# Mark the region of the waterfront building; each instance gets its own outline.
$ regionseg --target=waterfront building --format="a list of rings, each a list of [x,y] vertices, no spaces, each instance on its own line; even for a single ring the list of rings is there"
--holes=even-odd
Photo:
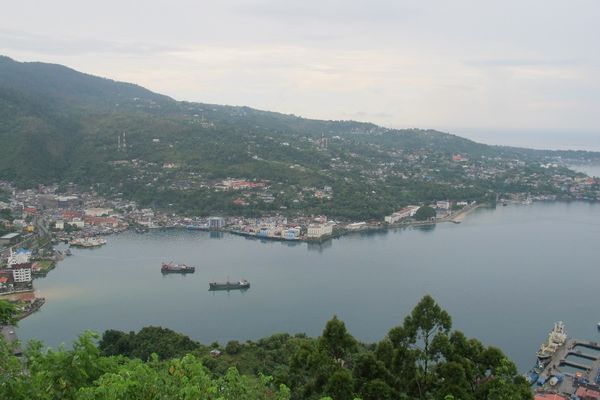
[[[11,268],[13,275],[13,281],[18,284],[19,283],[30,283],[32,280],[32,272],[31,263],[27,263],[23,264],[18,264],[11,266]]]
[[[357,222],[346,225],[346,229],[350,231],[356,231],[364,228],[365,226],[366,228],[366,222],[362,221],[363,222]]]
[[[209,229],[214,230],[219,230],[223,228],[224,226],[224,219],[221,217],[210,217],[208,220],[208,225]]]
[[[296,227],[297,228],[287,228],[289,229],[285,230],[284,235],[285,238],[291,240],[298,239],[300,236],[300,232],[301,232],[300,228]]]
[[[392,224],[406,218],[413,217],[416,213],[419,210],[420,206],[408,206],[396,212],[389,216],[384,217],[384,221],[387,223]]]
[[[319,238],[326,235],[330,235],[332,234],[333,226],[330,224],[310,224],[307,229],[307,236],[310,238]]]

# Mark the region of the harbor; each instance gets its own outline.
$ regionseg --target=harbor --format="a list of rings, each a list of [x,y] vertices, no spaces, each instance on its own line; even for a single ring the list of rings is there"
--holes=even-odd
[[[600,343],[593,341],[568,338],[563,322],[557,322],[549,335],[547,342],[542,344],[537,354],[538,360],[537,364],[526,376],[538,397],[542,399],[549,395],[559,395],[566,399],[573,398],[591,400],[600,399]]]
[[[431,229],[391,229],[387,231],[356,233],[320,246],[276,241],[247,240],[241,236],[180,229],[154,230],[142,235],[130,230],[111,236],[108,244],[93,250],[72,248],[72,256],[66,257],[46,277],[34,280],[37,295],[47,300],[39,311],[20,321],[18,332],[22,341],[37,337],[52,346],[70,342],[86,328],[102,332],[107,329],[134,330],[153,323],[168,326],[201,341],[260,338],[275,331],[305,332],[309,335],[320,335],[325,322],[335,313],[344,319],[359,339],[368,342],[378,341],[394,323],[401,320],[424,291],[429,292],[450,310],[457,328],[500,348],[526,373],[534,364],[536,351],[559,315],[564,319],[570,336],[600,342],[596,327],[597,311],[589,297],[597,288],[598,271],[593,262],[600,256],[597,240],[597,225],[600,221],[600,205],[581,203],[535,203],[530,206],[478,208],[461,224],[439,224]],[[228,275],[232,281],[247,278],[252,286],[248,291],[211,292],[207,283],[225,281]],[[192,274],[160,274],[161,263],[171,261],[197,267]],[[557,301],[555,287],[570,294],[564,301]],[[571,273],[588,279],[565,279],[565,265]],[[245,335],[239,335],[241,327],[251,326]],[[110,312],[117,308],[124,310],[119,315]],[[541,275],[546,279],[543,285],[538,284]],[[493,316],[502,315],[502,324]],[[311,310],[309,315],[296,310]],[[377,314],[368,310],[381,309]]]

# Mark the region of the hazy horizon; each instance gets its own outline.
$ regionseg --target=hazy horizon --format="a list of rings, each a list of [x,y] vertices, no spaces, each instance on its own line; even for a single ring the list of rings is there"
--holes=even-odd
[[[145,2],[143,14],[137,4],[110,0],[96,4],[59,0],[31,7],[20,3],[8,3],[0,16],[0,53],[20,61],[38,61],[62,64],[86,73],[137,84],[179,100],[244,106],[319,119],[369,121],[386,127],[436,129],[487,143],[518,146],[600,150],[596,136],[600,137],[600,53],[591,51],[599,34],[600,3],[589,0],[484,3],[467,0],[453,2],[383,1],[289,1],[284,4],[271,0],[259,0],[201,4],[186,0],[172,2],[157,0]]]

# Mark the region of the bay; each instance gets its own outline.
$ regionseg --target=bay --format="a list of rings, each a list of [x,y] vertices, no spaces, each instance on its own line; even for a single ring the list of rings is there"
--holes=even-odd
[[[374,342],[383,338],[390,328],[400,323],[424,294],[430,293],[453,317],[453,327],[490,345],[501,347],[524,371],[534,362],[536,351],[555,321],[564,320],[571,336],[599,340],[596,324],[600,318],[598,291],[600,280],[600,204],[576,203],[538,203],[476,210],[461,224],[441,224],[431,227],[352,235],[317,245],[302,243],[263,242],[226,234],[179,230],[155,231],[145,234],[129,232],[109,237],[107,246],[93,250],[77,249],[45,278],[34,281],[37,292],[48,300],[40,311],[21,321],[18,333],[22,340],[39,339],[49,346],[68,344],[87,328],[101,333],[105,329],[136,330],[149,325],[160,325],[184,333],[201,342],[256,339],[278,332],[320,334],[327,320],[335,314],[345,321],[350,332],[361,341]],[[246,278],[252,283],[247,292],[208,292],[208,281]],[[172,261],[196,266],[195,274],[163,276],[160,272],[161,261]]]

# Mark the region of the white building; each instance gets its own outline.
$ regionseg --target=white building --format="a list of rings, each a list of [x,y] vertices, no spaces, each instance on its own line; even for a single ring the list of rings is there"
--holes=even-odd
[[[85,224],[85,222],[80,218],[73,218],[71,222],[69,222],[69,225],[79,228],[83,228]]]
[[[15,283],[28,283],[32,281],[31,264],[27,263],[28,264],[21,264],[13,267],[12,269],[13,275],[13,279]]]
[[[310,224],[307,229],[307,234],[308,238],[319,238],[326,235],[332,235],[333,225],[329,224]]]
[[[419,210],[420,206],[408,206],[396,212],[389,216],[385,216],[384,220],[385,220],[386,223],[392,224],[397,222],[405,218],[413,217],[416,213]]]
[[[208,223],[209,229],[222,229],[224,226],[224,219],[221,217],[211,217],[208,219]]]
[[[62,220],[58,220],[56,221],[55,222],[55,229],[62,230],[64,230],[64,221]]]
[[[346,229],[352,231],[356,231],[364,228],[365,226],[366,228],[366,222],[362,221],[363,222],[357,222],[346,225]]]
[[[451,204],[450,201],[437,201],[436,206],[436,208],[445,210],[449,210],[451,208]]]

